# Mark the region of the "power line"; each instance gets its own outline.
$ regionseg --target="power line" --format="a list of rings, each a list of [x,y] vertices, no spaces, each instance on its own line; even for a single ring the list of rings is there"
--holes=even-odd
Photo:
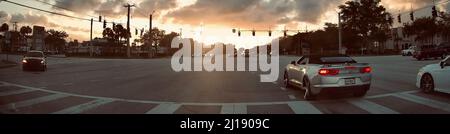
[[[417,11],[421,10],[435,6],[436,6],[448,3],[450,2],[450,0],[446,0],[448,1],[445,1],[434,4],[429,5],[419,8],[409,11],[407,11],[395,14],[392,14],[393,16],[398,15],[404,14]]]
[[[7,0],[2,0],[5,2],[20,6],[36,10],[43,12],[45,12],[51,14],[62,16],[70,18],[77,19],[81,20],[90,21],[90,19],[83,18],[69,15],[64,14],[55,12],[42,9],[33,7],[18,3]]]

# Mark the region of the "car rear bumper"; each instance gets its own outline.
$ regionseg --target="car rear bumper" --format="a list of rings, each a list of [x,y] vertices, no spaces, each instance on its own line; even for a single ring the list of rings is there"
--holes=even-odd
[[[312,82],[311,90],[313,94],[318,94],[325,90],[353,90],[353,89],[357,90],[362,88],[367,90],[370,88],[372,76],[371,74],[360,74],[358,75],[351,76],[329,77],[316,77],[316,79],[313,79]],[[346,85],[345,80],[350,78],[351,79],[355,79],[355,83],[351,85]]]
[[[358,92],[365,91],[369,90],[371,85],[370,82],[369,83],[361,85],[348,86],[344,87],[318,87],[312,88],[316,91],[313,91],[315,95],[316,94],[320,94],[325,93],[323,94],[338,93],[353,93]]]

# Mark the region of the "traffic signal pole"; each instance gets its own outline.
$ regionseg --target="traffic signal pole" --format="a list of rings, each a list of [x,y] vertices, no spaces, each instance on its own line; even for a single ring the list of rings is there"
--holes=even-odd
[[[149,45],[148,43],[149,47],[147,48],[149,48],[148,55],[149,58],[152,58],[152,39],[153,41],[152,36],[152,18],[153,14],[154,13],[150,14],[149,19],[149,43],[148,41]]]
[[[93,35],[93,20],[91,17],[91,21],[90,34],[90,43],[89,41],[90,47],[90,55],[92,58],[93,54],[93,45],[92,41]]]
[[[341,17],[341,13],[338,13],[338,23],[339,37],[339,46],[338,50],[339,48],[338,53],[341,54],[346,54],[342,52],[342,32]]]
[[[128,31],[127,35],[128,33],[127,38],[127,57],[129,58],[131,57],[130,42],[131,35],[130,26],[130,13],[131,7],[134,7],[134,5],[133,5],[128,4],[123,7],[126,7],[128,12],[127,15],[127,31]]]

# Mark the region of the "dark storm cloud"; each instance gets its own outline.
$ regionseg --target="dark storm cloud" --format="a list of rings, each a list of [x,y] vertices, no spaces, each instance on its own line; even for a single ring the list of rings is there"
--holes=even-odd
[[[58,0],[54,2],[56,2],[56,6],[61,7],[68,9],[69,9],[78,13],[80,13],[85,14],[98,8],[99,5],[102,4],[102,0]],[[60,8],[56,8],[54,9],[58,9]]]
[[[110,17],[115,17],[123,15],[125,15],[125,8],[122,6],[128,1],[124,0],[108,0],[105,2],[101,3],[99,7],[95,10],[95,12],[103,16]]]
[[[295,3],[295,9],[297,13],[297,15],[294,20],[311,23],[318,23],[324,13],[330,10],[333,10],[333,8],[337,8],[337,6],[341,4],[343,0],[296,0]]]
[[[152,11],[155,11],[155,16],[159,16],[161,11],[172,9],[177,7],[178,5],[177,1],[175,0],[145,0],[140,3],[139,3],[137,8],[134,10],[136,10],[134,14],[138,17],[142,17],[146,18]]]
[[[272,0],[268,1],[262,0],[197,0],[193,5],[187,6],[175,11],[168,13],[167,17],[174,19],[175,23],[180,23],[196,25],[203,22],[208,24],[231,25],[237,25],[247,27],[257,27],[262,26],[267,27],[274,24],[277,20],[277,18],[282,17],[286,13],[290,12],[294,8],[290,7],[292,1],[288,0]]]
[[[182,8],[179,10],[169,13],[168,17],[174,18],[175,22],[179,23],[198,24],[199,22],[224,24],[227,25],[253,23],[255,25],[259,25],[259,23],[263,23],[266,25],[286,24],[292,21],[299,21],[313,23],[317,23],[322,18],[324,14],[332,8],[336,8],[344,0],[198,0],[195,4]]]

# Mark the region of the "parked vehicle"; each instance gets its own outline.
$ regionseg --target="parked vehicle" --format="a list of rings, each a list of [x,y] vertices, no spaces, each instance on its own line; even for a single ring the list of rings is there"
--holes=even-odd
[[[429,93],[434,91],[438,91],[448,93],[450,93],[450,56],[447,56],[446,59],[442,60],[440,63],[436,64],[431,64],[424,67],[420,69],[418,75],[417,74],[416,86],[424,91],[424,92]]]
[[[445,51],[438,48],[437,46],[433,45],[424,45],[416,47],[415,53],[414,53],[413,57],[420,61],[420,60],[429,58],[433,58],[435,59],[440,58],[444,59],[445,57]]]
[[[407,49],[403,50],[402,51],[402,56],[411,56],[415,53],[416,47],[417,46],[412,46]]]
[[[284,74],[284,83],[286,87],[296,86],[306,91],[304,97],[306,100],[310,100],[315,99],[315,96],[320,93],[329,91],[334,92],[334,91],[341,92],[350,92],[359,97],[365,95],[370,88],[372,76],[371,73],[372,68],[366,63],[358,63],[350,57],[345,55],[313,55],[309,56],[304,56],[297,60],[286,66]]]
[[[444,43],[440,43],[440,45],[438,47],[439,50],[443,50],[444,52],[445,57],[449,55],[450,55],[450,43],[448,42],[442,42]]]

